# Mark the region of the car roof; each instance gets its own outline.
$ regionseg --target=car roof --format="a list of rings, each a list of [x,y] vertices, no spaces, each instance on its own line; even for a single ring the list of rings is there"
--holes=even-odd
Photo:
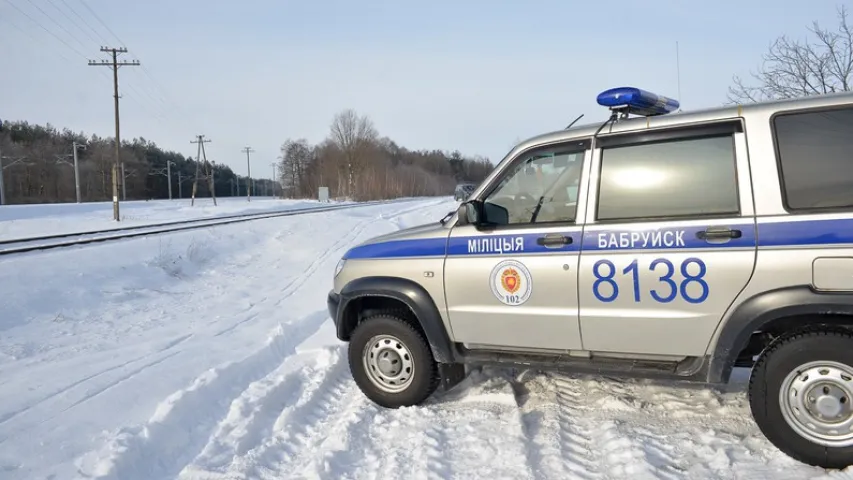
[[[770,115],[778,112],[792,110],[805,110],[814,108],[853,104],[853,92],[839,92],[786,99],[770,100],[745,104],[733,104],[689,111],[681,111],[655,116],[634,116],[611,123],[599,132],[600,136],[666,127],[706,123],[730,119],[745,118],[754,115]],[[601,121],[574,126],[568,129],[563,129],[539,134],[523,140],[513,147],[501,161],[533,146],[591,137],[606,122],[603,118]]]

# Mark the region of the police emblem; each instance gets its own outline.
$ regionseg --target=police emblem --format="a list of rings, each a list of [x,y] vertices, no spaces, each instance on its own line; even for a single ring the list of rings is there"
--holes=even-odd
[[[529,271],[524,264],[515,260],[506,260],[499,263],[493,268],[490,276],[491,290],[495,297],[504,304],[514,306],[523,304],[528,300],[532,290],[532,279]]]
[[[506,267],[501,274],[501,279],[502,285],[506,291],[512,294],[516,293],[520,286],[520,277],[518,273],[515,269],[511,267]]]

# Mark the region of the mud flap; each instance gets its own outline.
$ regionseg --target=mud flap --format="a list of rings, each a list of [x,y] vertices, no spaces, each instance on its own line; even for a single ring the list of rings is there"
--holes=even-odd
[[[458,363],[438,363],[438,366],[440,378],[440,386],[443,391],[447,392],[462,381],[466,376],[466,370],[464,364]]]

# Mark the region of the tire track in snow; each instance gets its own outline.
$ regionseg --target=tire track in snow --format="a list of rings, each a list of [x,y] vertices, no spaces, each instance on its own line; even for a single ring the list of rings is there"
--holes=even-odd
[[[455,478],[466,479],[471,477],[471,472],[476,471],[479,478],[530,478],[532,474],[527,461],[525,440],[511,389],[507,383],[498,379],[487,381],[485,386],[479,385],[481,392],[469,392],[457,400],[448,399],[429,408],[436,413],[433,420],[434,428],[427,432],[430,448],[428,455],[434,467],[428,470],[429,478]]]
[[[363,397],[348,405],[326,433],[323,441],[314,447],[314,455],[306,458],[296,469],[298,479],[315,477],[332,479],[353,478],[382,478],[386,475],[372,476],[352,475],[363,470],[374,471],[386,452],[381,448],[377,449],[376,445],[384,446],[373,434],[371,427],[378,421],[379,407],[369,402]]]
[[[297,277],[286,285],[275,305],[279,306],[299,290],[302,284],[294,285],[298,279],[307,277],[313,275],[321,265],[329,259],[332,254],[346,247],[357,239],[360,234],[373,222],[370,221],[364,221],[354,228],[345,236],[340,239],[331,246],[324,250],[322,254],[309,264],[309,266]]]
[[[547,397],[548,404],[539,403],[534,406],[531,401],[531,392],[521,380],[522,376],[511,381],[518,410],[518,419],[525,441],[526,461],[534,478],[563,478],[566,471],[565,460],[561,454],[559,438],[560,428],[557,411],[554,407],[555,394],[553,389],[548,390],[544,388],[539,393]],[[530,383],[538,386],[543,384],[540,382]]]
[[[677,480],[685,477],[685,472],[677,456],[681,454],[671,445],[666,445],[649,432],[632,428],[624,421],[614,421],[613,434],[623,438],[625,445],[625,450],[630,453],[624,455],[629,456],[635,462],[629,465],[623,462],[627,474],[636,475],[643,473],[639,478],[657,478],[665,480]]]
[[[289,362],[297,356],[288,357],[280,367],[262,379],[252,383],[231,404],[228,414],[218,425],[216,431],[193,462],[182,470],[181,477],[193,478],[203,473],[207,476],[213,472],[226,473],[231,466],[234,459],[247,454],[250,450],[272,435],[275,420],[285,410],[297,400],[303,390],[310,389],[311,380],[323,374],[321,370],[326,364],[327,356],[318,355],[313,360],[303,363]]]
[[[344,236],[340,238],[314,258],[300,274],[296,275],[287,283],[281,289],[274,306],[278,307],[300,290],[306,279],[315,274],[321,265],[328,261],[332,254],[348,246],[353,242],[371,225],[383,217],[371,218],[360,222]],[[218,337],[233,331],[258,317],[259,313],[252,313],[247,317],[217,332],[213,336]],[[423,208],[419,206],[396,212],[387,218],[395,218]],[[253,305],[250,310],[263,303],[263,299]]]
[[[434,416],[434,412],[428,408],[416,407],[402,407],[398,409],[384,409],[366,401],[365,411],[360,420],[348,428],[346,445],[336,445],[337,449],[327,454],[326,467],[324,471],[315,473],[324,478],[345,479],[368,479],[383,480],[391,478],[399,478],[408,480],[434,478],[444,478],[442,472],[429,465],[425,451],[429,424]]]
[[[40,399],[20,409],[0,416],[0,426],[1,426],[30,411],[50,401],[55,399],[69,391],[90,381],[117,370],[150,357],[159,353],[165,352],[179,345],[192,337],[192,334],[179,337],[168,342],[163,346],[158,349],[136,357],[116,365],[86,376],[46,395]],[[9,437],[0,438],[0,445]]]
[[[71,409],[91,400],[110,389],[144,372],[150,368],[164,362],[169,359],[181,353],[180,351],[170,353],[154,361],[145,364],[128,372],[120,377],[107,383],[107,384],[92,391],[87,391],[84,397],[62,410],[58,413],[64,413]],[[58,414],[41,421],[43,423],[59,415]]]
[[[125,480],[140,478],[145,479],[175,476],[202,451],[217,424],[218,419],[224,417],[234,399],[253,382],[267,375],[282,363],[283,359],[293,354],[297,346],[316,332],[328,316],[322,311],[291,324],[280,326],[268,340],[265,347],[239,361],[226,364],[209,370],[196,379],[189,387],[174,393],[160,403],[149,421],[140,426],[122,428],[106,446],[92,473],[96,478],[115,478]]]
[[[311,460],[329,427],[339,421],[346,411],[354,406],[358,408],[364,399],[349,376],[346,363],[342,358],[343,348],[332,349],[334,355],[332,361],[324,376],[314,388],[305,391],[296,404],[282,412],[281,416],[275,421],[272,437],[266,439],[258,446],[234,462],[233,475],[239,478],[278,478],[284,472],[289,474]]]
[[[427,478],[431,480],[435,480],[451,478],[453,473],[452,464],[448,458],[448,453],[446,447],[449,443],[449,439],[445,433],[444,428],[440,428],[434,419],[425,433],[426,440]]]
[[[585,413],[580,407],[580,401],[582,394],[577,388],[577,383],[572,379],[555,374],[547,376],[555,389],[555,398],[557,406],[557,418],[559,446],[564,467],[571,477],[586,480],[593,480],[601,478],[599,470],[600,459],[596,452],[600,452],[593,440],[595,433],[589,425]]]
[[[357,227],[351,230],[344,236],[340,238],[311,261],[302,272],[296,275],[280,289],[274,307],[278,307],[289,298],[300,290],[306,279],[313,275],[322,264],[326,261],[332,253],[342,248],[347,244],[355,240],[360,233],[364,231],[371,221],[362,221]],[[243,319],[213,334],[215,338],[229,333],[259,317],[260,313],[254,312]],[[247,313],[253,310],[259,305],[263,305],[268,298],[263,298],[247,309]]]
[[[391,472],[395,473],[394,478],[426,479],[431,470],[427,464],[424,452],[426,445],[427,436],[425,432],[433,414],[430,410],[419,407],[404,407],[399,409],[384,412],[377,419],[375,431],[370,437],[378,439],[378,448],[374,445],[373,450],[378,450],[380,454],[385,450],[384,455],[369,475],[365,474],[365,477],[377,479],[387,478]],[[386,451],[390,447],[394,448],[391,452]]]
[[[609,478],[628,478],[640,480],[656,480],[660,478],[668,478],[657,476],[653,465],[649,463],[642,448],[632,438],[622,434],[619,430],[620,421],[604,420],[599,425],[594,433],[606,467]]]

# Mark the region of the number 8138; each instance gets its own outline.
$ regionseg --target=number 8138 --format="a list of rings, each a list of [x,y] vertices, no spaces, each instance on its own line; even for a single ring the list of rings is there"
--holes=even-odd
[[[679,296],[687,302],[693,304],[703,303],[709,295],[709,286],[704,279],[707,270],[705,264],[700,258],[690,257],[681,262],[678,269],[683,279],[678,283],[672,278],[676,271],[675,265],[668,258],[656,258],[649,265],[648,269],[657,274],[661,274],[658,279],[659,285],[649,291],[651,297],[655,302],[666,303],[672,302]],[[620,293],[618,284],[615,280],[618,268],[609,260],[603,259],[596,262],[593,267],[593,274],[595,278],[592,287],[593,294],[601,302],[611,302],[617,299]],[[641,302],[640,281],[640,276],[638,260],[634,259],[630,264],[621,270],[621,276],[630,276],[633,289],[633,298],[635,302]],[[690,295],[687,290],[693,284],[699,287],[699,294]]]

